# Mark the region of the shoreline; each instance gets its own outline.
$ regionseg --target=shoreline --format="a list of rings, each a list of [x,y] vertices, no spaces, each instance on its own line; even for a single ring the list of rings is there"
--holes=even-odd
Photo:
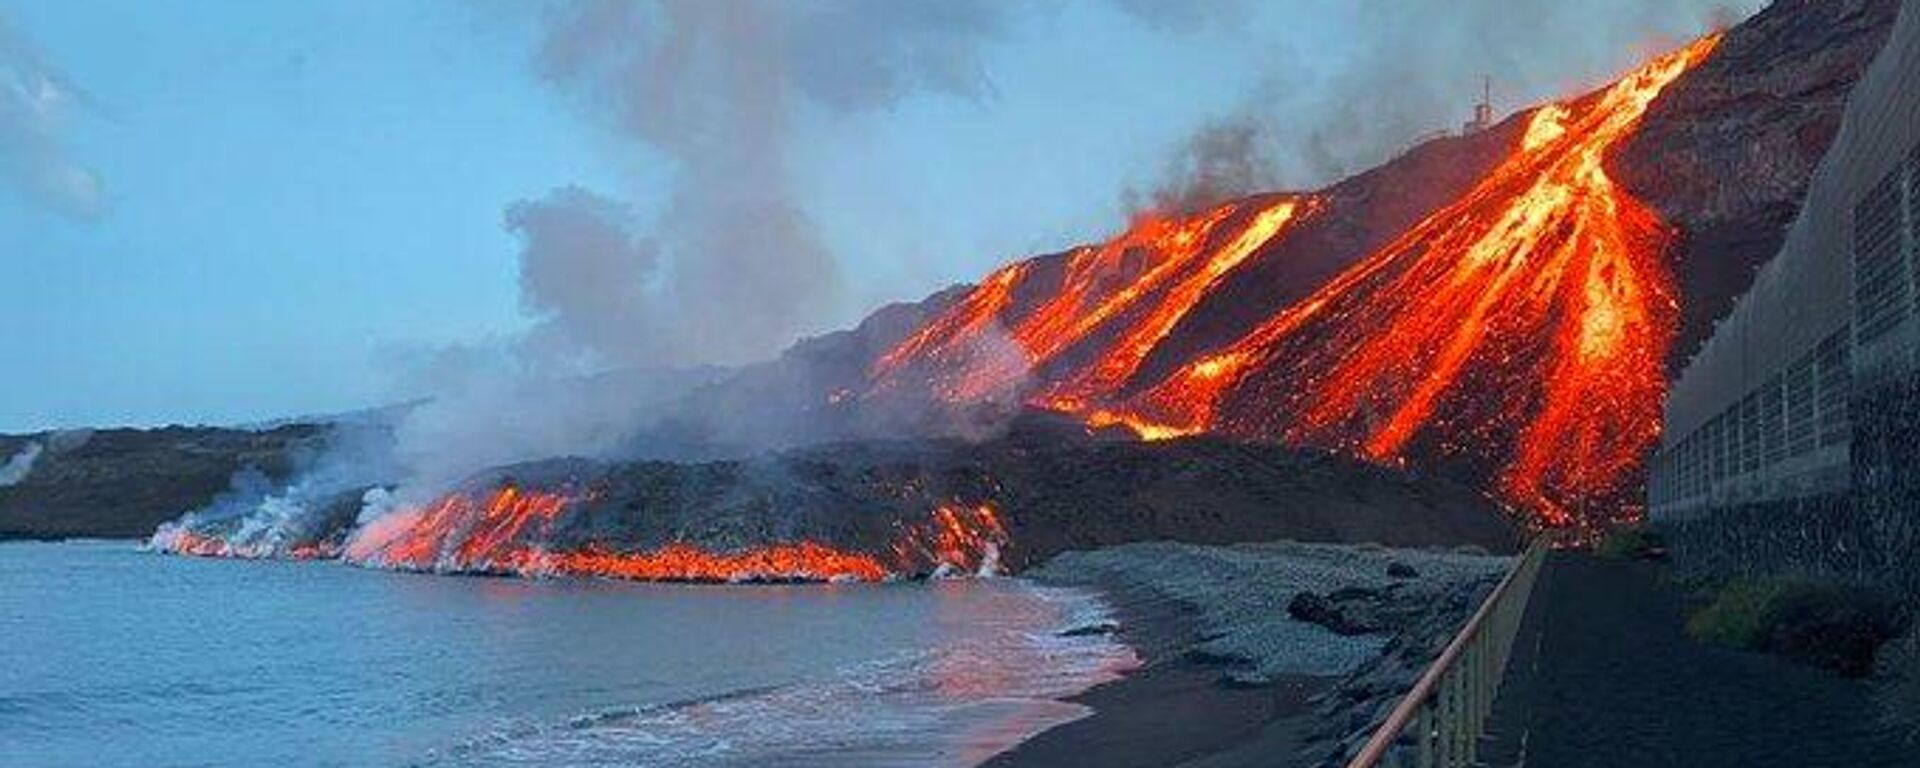
[[[1445,639],[1454,624],[1445,614],[1471,610],[1473,574],[1498,571],[1506,559],[1463,551],[1389,549],[1375,545],[1304,544],[1289,542],[1212,546],[1157,542],[1066,553],[1013,579],[1041,589],[1078,592],[1096,611],[1051,630],[1057,637],[1103,641],[1127,649],[1138,665],[1054,702],[1084,709],[1069,720],[1025,734],[979,764],[999,768],[1072,765],[1213,767],[1314,764],[1345,749],[1366,716],[1425,666],[1424,647]],[[1334,630],[1334,623],[1294,611],[1294,602],[1324,594],[1341,620],[1372,622],[1371,628]],[[69,538],[59,543],[128,544],[138,540]],[[1417,617],[1395,613],[1409,602],[1420,604]],[[1340,593],[1363,593],[1358,603]]]
[[[1078,765],[1213,768],[1339,763],[1391,703],[1399,698],[1511,561],[1469,550],[1393,549],[1378,546],[1276,542],[1215,546],[1154,542],[1064,554],[1024,575],[1036,583],[1088,589],[1105,602],[1116,622],[1113,637],[1134,650],[1142,664],[1119,678],[1064,700],[1093,709],[1088,716],[1041,732],[981,764],[993,768],[1033,768]]]
[[[1226,664],[1197,657],[1188,649],[1200,639],[1196,609],[1139,587],[1110,583],[1072,585],[1090,591],[1108,608],[1117,626],[1112,635],[1139,655],[1142,664],[1116,680],[1100,684],[1062,701],[1091,708],[1090,715],[1040,732],[983,763],[983,768],[1037,768],[1068,765],[1151,768],[1184,765],[1230,768],[1272,765],[1275,754],[1292,754],[1307,744],[1314,698],[1337,685],[1338,676],[1287,675],[1266,686],[1236,686],[1225,683]]]

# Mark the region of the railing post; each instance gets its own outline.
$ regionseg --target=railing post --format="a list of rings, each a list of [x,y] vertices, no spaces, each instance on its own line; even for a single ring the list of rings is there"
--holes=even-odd
[[[1547,540],[1537,538],[1390,713],[1349,764],[1349,768],[1369,768],[1404,765],[1408,757],[1400,738],[1407,729],[1414,729],[1412,760],[1422,768],[1451,767],[1474,763],[1478,758],[1481,738],[1517,640],[1516,636],[1547,549]]]
[[[1435,768],[1433,701],[1429,699],[1421,704],[1417,721],[1418,732],[1417,745],[1417,764],[1419,768]]]

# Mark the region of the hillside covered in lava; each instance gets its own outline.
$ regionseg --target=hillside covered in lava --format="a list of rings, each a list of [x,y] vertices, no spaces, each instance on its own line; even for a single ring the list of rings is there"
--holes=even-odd
[[[1890,0],[1781,1],[1736,27],[1673,48],[1598,90],[1518,112],[1485,131],[1427,142],[1382,166],[1318,191],[1268,193],[1193,212],[1145,212],[1111,241],[1008,263],[971,286],[879,312],[858,330],[804,342],[783,359],[701,392],[676,428],[726,445],[817,434],[966,433],[982,408],[1035,408],[1067,414],[1092,427],[1125,427],[1146,440],[1201,433],[1337,450],[1376,462],[1429,467],[1499,495],[1543,525],[1598,525],[1640,514],[1646,456],[1658,436],[1660,406],[1670,377],[1777,247],[1837,123],[1847,91],[1882,41],[1898,6]]]
[[[452,487],[407,487],[399,476],[323,489],[294,473],[242,504],[203,500],[153,537],[157,549],[201,555],[322,557],[419,570],[596,574],[646,578],[867,578],[1032,563],[1056,552],[1160,537],[1208,543],[1284,538],[1411,545],[1504,542],[1502,516],[1522,516],[1530,525],[1592,528],[1638,516],[1668,380],[1780,243],[1854,82],[1891,27],[1896,0],[1781,0],[1742,24],[1700,39],[1667,45],[1609,85],[1520,111],[1481,131],[1427,141],[1376,168],[1315,191],[1271,191],[1197,210],[1142,212],[1108,241],[1012,261],[971,284],[879,310],[855,328],[801,341],[776,360],[701,379],[609,456],[531,462],[483,471]],[[59,483],[152,474],[77,471],[93,453],[48,451],[45,469],[0,493],[0,533],[22,502],[76,496]],[[216,462],[156,436],[138,461],[228,467],[258,463],[221,454]]]

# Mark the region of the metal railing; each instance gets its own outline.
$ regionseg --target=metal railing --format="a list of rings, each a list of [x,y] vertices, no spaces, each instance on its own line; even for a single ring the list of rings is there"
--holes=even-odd
[[[1423,768],[1473,765],[1478,758],[1479,744],[1539,571],[1549,546],[1545,536],[1535,538],[1522,556],[1348,764],[1348,768],[1416,766]]]

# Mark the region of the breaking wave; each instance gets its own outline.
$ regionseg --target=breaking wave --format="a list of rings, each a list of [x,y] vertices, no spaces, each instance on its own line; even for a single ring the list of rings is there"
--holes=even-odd
[[[1087,716],[1089,707],[1062,700],[1113,679],[1140,663],[1133,651],[1106,633],[1068,630],[1114,625],[1107,608],[1089,593],[1017,583],[1020,589],[1058,607],[1065,621],[1043,629],[1011,620],[949,646],[898,653],[835,669],[819,677],[646,706],[608,708],[581,713],[557,722],[513,722],[429,758],[423,765],[468,767],[645,765],[652,766],[752,766],[975,765],[1045,730]]]

